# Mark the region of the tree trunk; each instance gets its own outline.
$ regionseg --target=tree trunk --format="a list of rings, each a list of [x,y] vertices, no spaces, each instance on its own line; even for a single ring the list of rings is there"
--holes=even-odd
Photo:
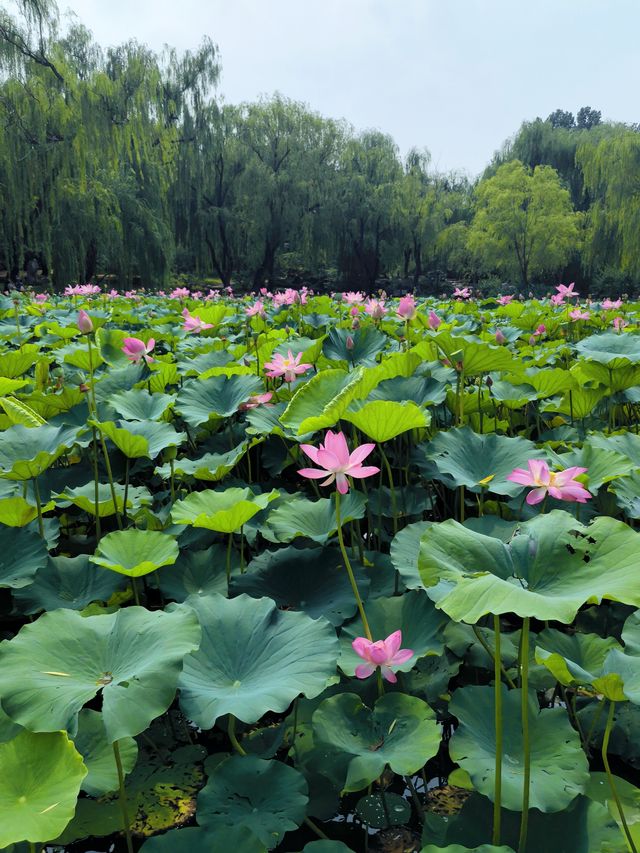
[[[422,276],[423,272],[422,262],[421,247],[421,243],[414,239],[414,256],[415,262],[414,279],[414,283],[418,283],[419,278]]]
[[[97,270],[97,246],[95,238],[92,238],[85,252],[84,273],[84,277],[83,281],[87,283],[91,282],[95,275]]]
[[[403,278],[406,279],[409,277],[409,266],[412,253],[412,249],[409,247],[405,247],[403,250]]]

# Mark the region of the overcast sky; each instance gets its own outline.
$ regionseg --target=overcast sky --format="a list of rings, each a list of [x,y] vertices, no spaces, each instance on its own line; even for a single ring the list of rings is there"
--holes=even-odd
[[[206,33],[218,44],[223,71],[219,92],[227,102],[241,102],[278,91],[330,117],[345,118],[358,129],[377,128],[392,134],[404,154],[411,146],[428,147],[437,169],[463,169],[475,176],[523,120],[546,116],[557,107],[574,111],[585,104],[601,110],[605,119],[640,122],[640,111],[636,108],[640,78],[640,0],[72,0],[68,5],[103,45],[119,43],[133,37],[159,50],[166,42],[180,49],[195,48]]]

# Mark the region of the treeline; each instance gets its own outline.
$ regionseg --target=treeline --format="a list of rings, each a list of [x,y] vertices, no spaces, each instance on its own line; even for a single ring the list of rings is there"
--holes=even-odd
[[[482,179],[474,183],[463,174],[434,172],[427,150],[414,149],[403,160],[392,138],[375,130],[357,133],[345,122],[325,118],[280,95],[254,103],[228,106],[215,97],[220,68],[216,46],[208,39],[195,52],[158,54],[133,41],[103,50],[80,23],[62,32],[53,0],[20,0],[16,16],[0,9],[0,269],[7,277],[34,276],[37,268],[59,288],[71,282],[97,280],[109,275],[122,287],[163,285],[175,272],[256,286],[284,277],[327,281],[371,288],[384,276],[403,278],[439,290],[445,276],[484,284],[509,280],[525,289],[566,273],[588,285],[630,290],[640,281],[639,223],[640,135],[635,127],[602,122],[599,112],[585,106],[575,116],[561,110],[523,126],[495,157]]]

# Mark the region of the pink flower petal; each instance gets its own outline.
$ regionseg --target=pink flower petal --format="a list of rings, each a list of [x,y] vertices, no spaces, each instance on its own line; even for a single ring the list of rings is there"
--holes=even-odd
[[[409,660],[414,654],[413,650],[409,649],[401,649],[392,657],[390,663],[397,666],[402,664]]]
[[[370,676],[375,672],[376,667],[368,663],[358,665],[355,669],[355,676],[359,679],[364,679]]]
[[[383,678],[390,683],[397,683],[397,678],[393,671],[389,667],[383,666],[381,669]]]
[[[364,478],[375,475],[380,472],[380,468],[373,466],[359,466],[356,468],[348,470],[349,475],[355,478]]]
[[[356,637],[352,642],[352,647],[355,652],[363,659],[368,660],[368,651],[373,642],[364,637]]]
[[[298,470],[298,474],[304,477],[312,479],[321,479],[325,477],[328,471],[314,468],[304,468]]]
[[[535,505],[539,503],[543,500],[547,493],[547,488],[538,488],[533,490],[527,495],[526,500],[527,504],[531,505]]]
[[[376,446],[374,443],[367,443],[359,446],[349,455],[349,464],[351,465],[360,463],[372,453]]]
[[[388,636],[385,641],[389,659],[390,659],[399,651],[402,641],[402,630],[397,630]]]

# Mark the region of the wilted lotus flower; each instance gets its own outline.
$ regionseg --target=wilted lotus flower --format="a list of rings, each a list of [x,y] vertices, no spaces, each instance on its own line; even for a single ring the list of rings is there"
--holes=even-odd
[[[364,637],[358,637],[352,641],[352,647],[358,656],[364,659],[365,663],[357,666],[354,673],[358,679],[365,679],[374,673],[379,666],[384,679],[391,683],[397,683],[397,678],[392,667],[401,665],[411,658],[414,653],[412,649],[401,649],[402,637],[402,630],[397,630],[384,640],[373,642]]]
[[[128,359],[133,363],[137,363],[144,359],[149,364],[155,360],[148,355],[153,351],[155,344],[155,339],[150,339],[146,345],[142,340],[135,338],[124,338],[122,350]]]
[[[409,321],[415,318],[417,311],[415,299],[412,295],[406,295],[399,300],[397,311],[398,316],[404,320]]]
[[[77,324],[78,328],[82,334],[88,334],[93,331],[94,328],[93,323],[91,318],[86,311],[80,310],[78,314],[77,320]]]
[[[334,433],[329,429],[325,437],[325,441],[317,448],[311,445],[301,444],[300,448],[320,468],[303,468],[297,472],[303,476],[312,479],[320,479],[327,478],[320,484],[325,486],[336,482],[336,488],[340,494],[346,494],[349,490],[348,476],[360,479],[379,473],[380,468],[373,466],[365,466],[361,464],[375,448],[375,444],[369,443],[361,445],[350,453],[345,436],[342,432]]]
[[[546,497],[547,493],[559,500],[584,503],[592,497],[589,491],[579,482],[574,479],[578,475],[585,473],[588,469],[580,467],[571,467],[559,472],[551,472],[546,462],[532,459],[528,461],[528,470],[516,468],[507,476],[507,480],[521,485],[536,487],[526,496],[526,502],[530,505],[538,504]]]

